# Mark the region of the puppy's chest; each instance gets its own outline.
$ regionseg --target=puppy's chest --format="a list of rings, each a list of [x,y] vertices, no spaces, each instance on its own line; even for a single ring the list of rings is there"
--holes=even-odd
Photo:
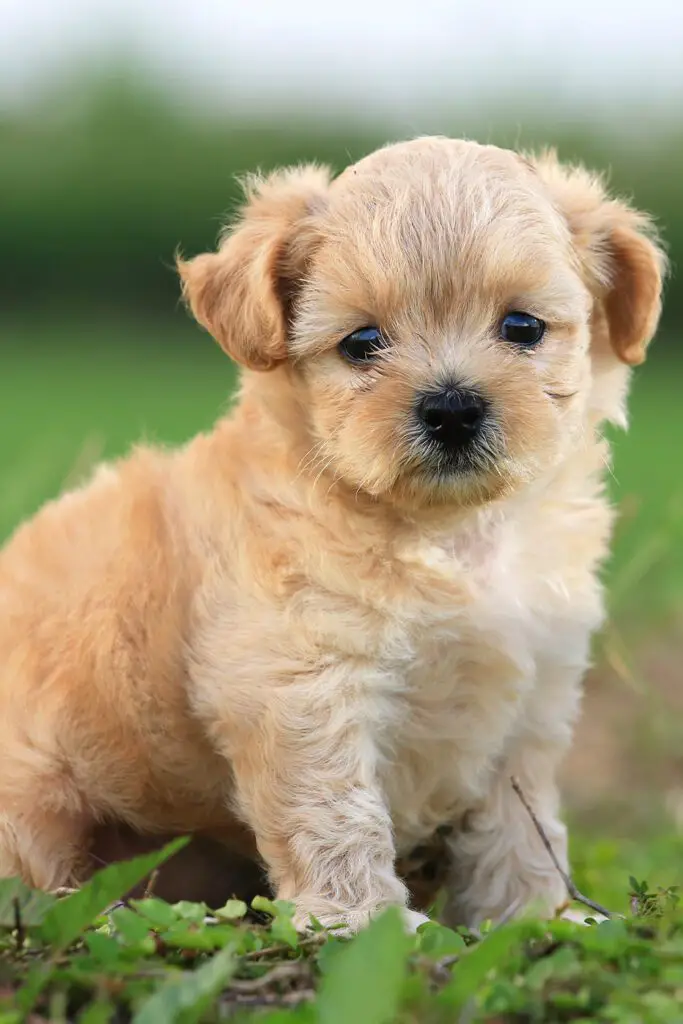
[[[552,601],[542,611],[536,587],[520,569],[518,549],[475,536],[466,546],[450,543],[425,547],[410,554],[415,563],[416,597],[403,622],[405,660],[400,667],[400,713],[387,760],[384,782],[392,811],[399,847],[407,846],[433,831],[440,823],[454,820],[482,793],[492,767],[519,724],[528,696],[536,684],[536,664],[547,642],[548,624],[553,614]]]

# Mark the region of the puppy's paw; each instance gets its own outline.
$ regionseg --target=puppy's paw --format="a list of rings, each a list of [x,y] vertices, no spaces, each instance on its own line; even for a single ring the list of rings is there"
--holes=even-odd
[[[294,914],[293,922],[298,932],[304,935],[310,935],[316,930],[314,922],[338,936],[349,937],[355,934],[367,926],[370,920],[370,914],[364,911],[328,912],[321,913],[301,908]]]
[[[342,937],[350,937],[367,927],[373,918],[379,916],[385,908],[380,908],[372,913],[362,910],[355,911],[351,910],[341,913],[332,913],[314,914],[315,920],[324,928],[329,930]],[[430,919],[421,913],[402,907],[401,912],[405,930],[409,934],[414,934],[422,924],[428,923]],[[311,913],[301,909],[294,915],[294,923],[297,931],[303,934],[311,934],[313,927],[311,919]]]
[[[430,923],[430,918],[422,913],[403,907],[402,914],[405,929],[408,934],[415,934],[422,924]]]

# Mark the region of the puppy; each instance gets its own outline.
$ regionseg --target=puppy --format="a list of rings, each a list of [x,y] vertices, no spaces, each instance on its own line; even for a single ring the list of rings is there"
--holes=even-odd
[[[642,361],[659,316],[664,259],[647,217],[608,197],[600,181],[580,168],[565,169],[552,154],[533,159],[470,142],[428,138],[380,149],[332,180],[325,169],[308,166],[249,180],[243,213],[215,251],[178,264],[186,298],[196,318],[244,369],[235,408],[214,430],[177,451],[137,448],[127,460],[100,468],[86,487],[63,496],[18,530],[0,556],[0,872],[46,888],[79,881],[95,823],[115,821],[140,832],[182,831],[209,834],[242,855],[261,858],[277,896],[294,901],[302,927],[311,916],[357,929],[384,906],[408,903],[395,861],[451,826],[445,921],[472,924],[530,903],[551,914],[565,899],[563,884],[509,780],[515,775],[563,864],[566,860],[566,832],[558,817],[556,766],[570,741],[592,634],[603,617],[598,569],[606,553],[612,517],[601,479],[609,456],[602,424],[624,424],[629,367]]]

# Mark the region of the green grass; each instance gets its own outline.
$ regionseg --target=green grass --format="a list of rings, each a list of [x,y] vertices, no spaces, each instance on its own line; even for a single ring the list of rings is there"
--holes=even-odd
[[[55,901],[0,881],[0,1024],[24,1021],[138,1022],[142,1024],[238,1019],[363,1024],[454,1021],[523,1024],[545,1021],[597,1021],[642,1024],[683,1021],[683,917],[670,890],[681,878],[683,839],[667,826],[627,842],[601,838],[599,824],[593,834],[573,834],[573,859],[577,884],[586,894],[627,917],[589,928],[533,921],[512,922],[479,935],[457,934],[432,924],[414,939],[406,939],[391,914],[354,941],[320,934],[303,943],[294,935],[287,906],[261,902],[254,911],[234,903],[218,915],[194,904],[167,905],[153,898],[125,907],[117,903],[134,882],[150,874],[154,858],[104,872],[84,892]],[[120,455],[139,438],[177,444],[210,425],[226,406],[235,378],[229,363],[207,336],[180,319],[166,329],[153,325],[43,323],[29,327],[8,325],[3,332],[0,419],[0,537],[99,458]],[[651,629],[679,611],[683,597],[683,492],[675,469],[683,438],[676,365],[657,357],[637,375],[632,404],[633,430],[616,438],[613,495],[624,511],[609,575],[615,617],[631,640],[634,626]],[[645,900],[643,878],[656,896]]]
[[[47,323],[38,329],[7,325],[3,331],[0,415],[0,536],[6,534],[20,518],[35,510],[45,499],[54,495],[94,459],[123,455],[132,443],[142,440],[179,444],[197,431],[208,428],[227,404],[234,382],[233,367],[209,337],[182,320],[163,329],[156,325],[130,325]]]
[[[30,891],[14,880],[0,881],[0,1023],[76,1021],[88,1024],[129,1021],[139,1024],[260,1019],[275,1024],[393,1024],[467,1022],[522,1024],[545,1021],[595,1021],[634,1024],[680,1022],[683,996],[683,917],[675,889],[650,890],[646,882],[630,879],[628,915],[585,927],[562,921],[546,923],[530,918],[484,927],[476,933],[427,924],[413,938],[404,935],[397,910],[388,911],[352,941],[319,930],[304,938],[297,934],[291,920],[292,905],[256,898],[251,909],[236,899],[213,911],[202,904],[180,903],[172,906],[148,894],[144,899],[121,902],[132,884],[149,877],[168,850],[105,869],[79,891],[59,899]]]

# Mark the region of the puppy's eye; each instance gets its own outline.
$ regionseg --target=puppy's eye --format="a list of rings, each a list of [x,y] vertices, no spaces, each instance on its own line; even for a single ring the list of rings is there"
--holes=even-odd
[[[361,364],[370,362],[379,352],[388,346],[388,342],[377,327],[366,327],[355,331],[343,339],[338,346],[338,351],[344,359],[353,364]]]
[[[505,316],[502,322],[500,330],[503,339],[520,347],[532,347],[536,345],[542,340],[546,326],[543,321],[529,314],[523,312],[513,311]]]

